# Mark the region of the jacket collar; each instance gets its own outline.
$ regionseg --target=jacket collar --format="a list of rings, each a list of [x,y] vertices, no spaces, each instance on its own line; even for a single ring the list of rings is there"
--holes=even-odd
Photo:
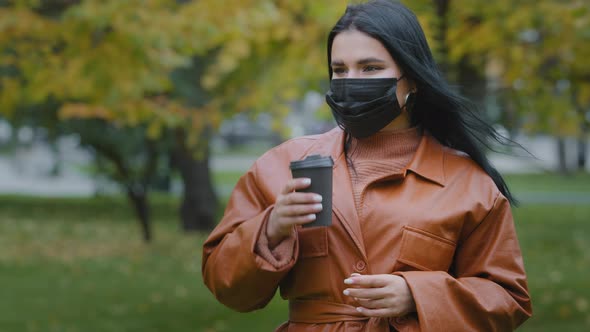
[[[445,179],[444,160],[444,146],[426,131],[423,135],[422,140],[414,157],[408,166],[405,173],[409,170],[428,180],[436,183],[444,187],[446,183]]]
[[[444,146],[440,143],[428,132],[424,132],[417,151],[404,172],[403,177],[410,171],[421,177],[444,187],[446,183],[444,165]],[[344,150],[345,138],[344,131],[337,127],[325,134],[329,135],[330,139],[317,141],[322,145],[318,152],[323,152],[324,155],[331,155],[334,161],[335,168],[346,166],[346,162],[340,162],[340,158],[344,161]]]

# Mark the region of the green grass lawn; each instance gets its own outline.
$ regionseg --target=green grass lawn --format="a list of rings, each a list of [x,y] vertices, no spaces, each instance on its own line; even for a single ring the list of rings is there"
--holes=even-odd
[[[159,196],[153,202],[155,242],[148,246],[141,242],[137,225],[124,200],[119,198],[75,199],[47,199],[12,196],[1,196],[0,201],[0,311],[0,331],[265,331],[270,331],[287,318],[287,304],[277,298],[264,310],[248,314],[235,313],[216,302],[203,284],[200,274],[200,248],[205,235],[182,235],[178,230],[174,199]],[[522,331],[590,331],[590,205],[529,205],[525,204],[514,211],[520,241],[523,251],[536,315],[523,326]],[[562,184],[551,176],[518,176],[509,178],[510,183],[520,181],[518,190],[530,191],[536,188],[550,189]],[[588,176],[580,175],[575,184],[588,180]]]
[[[547,173],[549,174],[527,174],[509,175],[505,176],[506,180],[514,192],[558,192],[581,193],[590,194],[590,174],[586,173],[575,173],[565,176],[557,174]]]
[[[49,199],[3,196],[0,200],[0,283],[0,331],[234,331],[250,325],[253,331],[258,331],[258,323],[265,331],[287,317],[284,304],[274,305],[267,311],[249,315],[236,314],[217,303],[202,283],[200,272],[201,247],[205,234],[182,235],[178,230],[174,200],[158,198],[154,203],[155,242],[148,246],[141,242],[137,226],[124,200],[115,198],[85,199]]]

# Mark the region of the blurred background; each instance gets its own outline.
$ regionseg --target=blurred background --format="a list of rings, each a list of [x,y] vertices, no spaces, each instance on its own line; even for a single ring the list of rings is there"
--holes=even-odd
[[[326,35],[344,11],[348,0],[0,0],[0,331],[270,331],[287,318],[287,305],[277,297],[265,310],[247,314],[235,313],[217,303],[202,283],[200,265],[202,241],[223,214],[224,206],[236,181],[264,151],[291,137],[328,131],[335,125],[323,100],[327,87]],[[488,156],[504,175],[522,204],[513,211],[532,293],[535,316],[522,327],[522,331],[590,331],[590,134],[590,5],[587,0],[495,0],[403,0],[418,15],[440,67],[455,87],[474,101],[501,132],[528,150],[500,147]]]

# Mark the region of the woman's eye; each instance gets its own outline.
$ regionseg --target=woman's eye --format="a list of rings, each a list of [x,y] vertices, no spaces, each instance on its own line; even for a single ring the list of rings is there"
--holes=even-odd
[[[365,71],[367,72],[380,70],[382,68],[375,66],[366,66],[364,70]]]
[[[343,68],[337,67],[339,68],[333,68],[333,73],[338,74],[340,74],[345,73],[345,69]]]

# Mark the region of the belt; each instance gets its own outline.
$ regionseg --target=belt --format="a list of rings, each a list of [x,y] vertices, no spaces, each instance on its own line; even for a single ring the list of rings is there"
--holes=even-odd
[[[358,312],[354,306],[344,304],[325,301],[313,300],[289,300],[289,321],[295,323],[332,323],[346,321],[366,321],[365,331],[390,331],[389,319],[385,318],[369,317],[365,316]]]

